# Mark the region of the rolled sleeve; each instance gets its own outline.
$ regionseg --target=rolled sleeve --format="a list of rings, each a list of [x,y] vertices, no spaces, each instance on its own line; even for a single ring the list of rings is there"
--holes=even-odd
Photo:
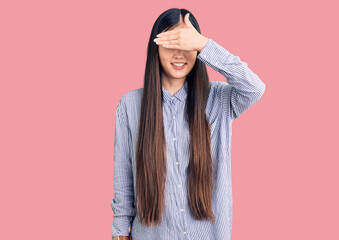
[[[127,122],[126,107],[121,98],[118,104],[116,114],[115,134],[114,143],[114,197],[111,202],[111,207],[113,211],[114,215],[112,226],[112,236],[129,236],[129,229],[131,221],[135,215],[134,196],[133,176],[130,152],[129,128]]]
[[[204,63],[220,73],[227,79],[227,82],[218,82],[218,94],[221,107],[232,120],[237,118],[261,98],[265,91],[266,86],[256,74],[249,68],[247,63],[241,61],[239,56],[234,55],[211,39],[209,39],[207,43],[197,57],[200,60]]]

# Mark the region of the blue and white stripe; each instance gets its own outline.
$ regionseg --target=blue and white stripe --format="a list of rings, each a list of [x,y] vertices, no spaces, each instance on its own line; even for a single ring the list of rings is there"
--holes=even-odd
[[[163,115],[166,141],[167,165],[166,195],[164,212],[161,226],[143,227],[135,216],[136,212],[134,201],[136,197],[134,190],[136,171],[135,152],[137,140],[138,124],[143,87],[128,92],[122,96],[118,104],[116,114],[114,149],[114,197],[111,202],[111,206],[114,213],[114,217],[112,225],[112,236],[126,236],[131,235],[133,240],[159,240],[181,240],[188,239],[192,240],[203,239],[230,240],[232,228],[232,194],[231,171],[231,149],[232,121],[237,118],[261,98],[265,90],[265,85],[256,74],[249,69],[246,63],[241,61],[238,56],[233,55],[210,38],[206,45],[196,58],[220,73],[227,79],[227,83],[218,81],[210,83],[210,90],[205,111],[211,127],[211,138],[212,156],[215,170],[215,183],[212,206],[216,222],[195,220],[189,210],[187,195],[187,174],[189,159],[189,126],[184,117],[184,108],[187,95],[187,82],[174,96],[162,87],[164,100],[163,109]]]

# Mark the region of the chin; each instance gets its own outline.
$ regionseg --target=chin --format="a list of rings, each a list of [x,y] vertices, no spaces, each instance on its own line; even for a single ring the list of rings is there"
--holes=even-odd
[[[173,77],[180,78],[187,76],[187,74],[174,74]]]

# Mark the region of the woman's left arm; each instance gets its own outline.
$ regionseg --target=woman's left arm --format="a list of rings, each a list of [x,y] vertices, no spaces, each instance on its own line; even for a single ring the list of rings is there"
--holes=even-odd
[[[220,82],[219,87],[219,97],[221,106],[223,109],[232,120],[237,118],[261,98],[265,91],[266,86],[256,74],[248,67],[247,63],[240,60],[240,57],[234,55],[211,39],[210,38],[198,55],[197,58],[210,67],[223,75],[227,79],[228,85],[224,82]]]

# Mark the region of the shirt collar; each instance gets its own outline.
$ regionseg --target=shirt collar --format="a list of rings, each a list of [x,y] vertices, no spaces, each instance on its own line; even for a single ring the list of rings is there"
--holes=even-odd
[[[169,100],[171,100],[172,97],[177,99],[183,102],[185,102],[186,98],[187,98],[188,90],[188,84],[186,79],[184,86],[181,88],[173,95],[163,87],[162,86],[163,98],[163,102],[165,102]]]

